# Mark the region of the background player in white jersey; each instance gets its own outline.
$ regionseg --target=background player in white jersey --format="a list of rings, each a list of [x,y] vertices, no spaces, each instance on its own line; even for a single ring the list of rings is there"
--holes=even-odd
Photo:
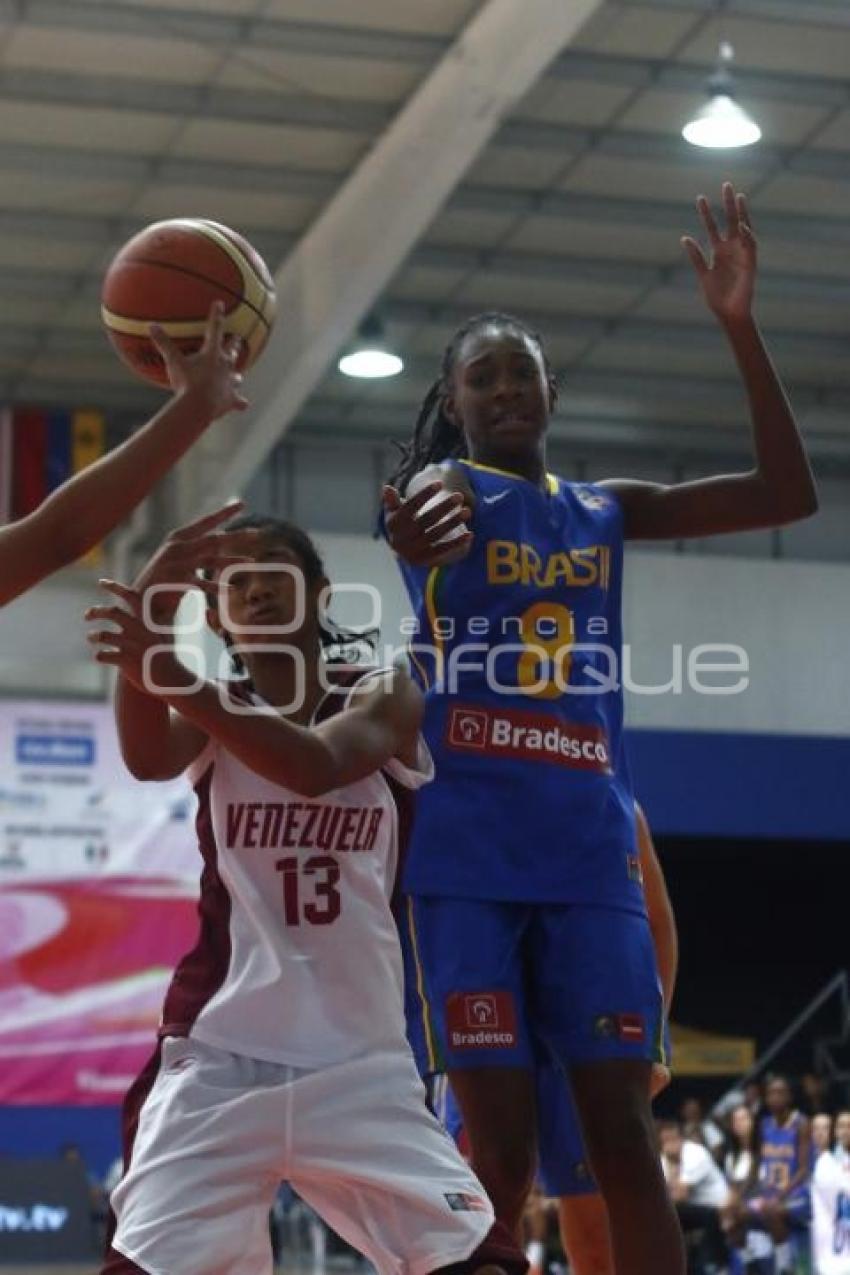
[[[850,1275],[850,1109],[838,1112],[835,1121],[835,1148],[822,1151],[816,1161],[811,1182],[812,1224],[812,1262],[814,1275]]]
[[[400,947],[390,907],[404,810],[396,788],[414,789],[432,777],[432,763],[419,735],[421,696],[402,671],[349,672],[329,679],[323,648],[340,640],[319,604],[327,586],[322,562],[306,534],[276,520],[240,519],[239,526],[261,530],[252,560],[223,574],[208,619],[232,648],[247,679],[223,687],[196,681],[174,656],[162,604],[152,633],[143,615],[143,594],[152,583],[176,583],[167,608],[193,578],[179,538],[166,543],[131,588],[108,582],[124,606],[95,606],[86,617],[117,626],[90,634],[99,660],[120,669],[117,714],[123,756],[136,777],[161,780],[188,771],[198,795],[197,831],[203,860],[199,942],[178,966],[165,1000],[159,1046],[125,1101],[125,1175],[111,1197],[117,1224],[104,1271],[157,1275],[263,1275],[273,1267],[266,1219],[280,1180],[287,1179],[330,1225],[368,1256],[383,1275],[425,1275],[432,1270],[524,1271],[523,1255],[498,1223],[480,1185],[430,1112],[405,1036]]]
[[[167,365],[174,395],[148,423],[110,453],[60,486],[31,515],[0,529],[0,606],[9,602],[53,572],[76,561],[115,528],[132,511],[217,417],[248,405],[241,393],[242,378],[234,366],[240,348],[223,334],[223,307],[217,303],[212,309],[203,346],[196,355],[185,356],[155,324],[151,334]],[[218,541],[218,551],[228,550],[227,541]],[[235,502],[229,511],[232,515],[239,502]]]

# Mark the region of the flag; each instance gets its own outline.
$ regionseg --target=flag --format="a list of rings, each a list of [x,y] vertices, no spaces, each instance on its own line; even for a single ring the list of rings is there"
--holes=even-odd
[[[0,407],[0,526],[12,520],[12,504],[13,426],[11,409],[7,407]]]
[[[13,414],[13,517],[19,519],[33,512],[41,503],[47,494],[48,414],[41,409],[15,407]]]
[[[70,433],[71,437],[70,448],[71,469],[75,475],[96,461],[104,454],[106,445],[106,434],[105,421],[102,413],[94,410],[78,410],[73,413]],[[81,561],[87,565],[96,566],[103,561],[103,545],[96,545],[88,552]]]

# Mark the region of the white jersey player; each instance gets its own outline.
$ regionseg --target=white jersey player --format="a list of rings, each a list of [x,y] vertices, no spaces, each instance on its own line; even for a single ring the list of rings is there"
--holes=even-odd
[[[406,1041],[400,947],[390,904],[411,791],[432,778],[432,762],[419,734],[421,695],[401,670],[337,675],[329,688],[322,646],[339,645],[340,634],[319,611],[327,581],[316,549],[300,529],[272,519],[239,519],[259,531],[255,559],[230,568],[211,585],[210,623],[225,639],[248,680],[225,688],[196,680],[175,658],[166,633],[174,601],[145,616],[142,599],[151,584],[187,585],[185,541],[170,539],[131,588],[106,582],[125,605],[94,607],[87,616],[117,625],[90,635],[100,661],[120,668],[117,713],[123,756],[137,778],[166,779],[187,770],[198,796],[197,832],[203,861],[198,944],[179,964],[166,997],[158,1048],[124,1101],[125,1174],[111,1196],[116,1226],[103,1272],[157,1275],[265,1275],[273,1269],[266,1217],[281,1179],[286,1179],[336,1230],[368,1256],[382,1275],[425,1275],[434,1270],[522,1272],[526,1263],[511,1237],[497,1224],[483,1189],[430,1112]],[[174,581],[170,566],[179,559],[184,576]]]
[[[815,1275],[850,1275],[850,1110],[838,1113],[835,1122],[835,1146],[833,1150],[825,1150],[818,1157],[811,1180],[812,1220],[812,1264]]]

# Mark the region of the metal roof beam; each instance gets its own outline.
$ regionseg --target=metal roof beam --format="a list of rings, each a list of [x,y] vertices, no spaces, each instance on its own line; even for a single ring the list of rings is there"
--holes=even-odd
[[[482,272],[494,277],[541,279],[564,278],[566,282],[579,282],[602,287],[643,289],[654,287],[693,292],[693,276],[689,264],[671,265],[666,262],[638,262],[629,258],[597,258],[545,252],[476,249],[465,246],[433,245],[419,244],[405,261],[405,267],[468,274]],[[59,238],[105,248],[122,243],[145,224],[139,218],[107,219],[60,213],[32,213],[0,209],[0,234],[29,237]],[[8,266],[3,268],[3,291],[9,295],[62,299],[65,295],[98,296],[102,277],[98,266],[81,275],[78,271]],[[776,271],[762,265],[757,288],[760,295],[812,302],[819,305],[850,307],[850,276],[810,275]],[[278,260],[296,243],[295,235],[257,229],[251,232],[252,241],[267,259]]]
[[[523,318],[542,330],[549,339],[560,337],[583,343],[605,339],[662,350],[707,351],[720,348],[716,325],[709,320],[666,322],[638,315],[621,318],[605,316],[596,317],[563,309],[545,312],[523,306]],[[24,354],[35,353],[30,347],[36,342],[45,353],[96,355],[109,351],[105,336],[99,328],[37,324],[27,325],[10,316],[8,321],[0,319],[0,350]],[[381,302],[381,316],[387,320],[417,327],[435,326],[448,331],[466,321],[474,308],[468,304],[423,302],[389,296]],[[772,347],[786,354],[822,360],[833,359],[838,366],[846,366],[848,343],[846,335],[833,335],[833,329],[826,327],[822,332],[770,327],[769,337]]]
[[[201,8],[183,10],[127,0],[17,0],[10,5],[12,16],[33,26],[171,40],[175,38],[228,49],[259,47],[312,55],[411,62],[427,65],[441,56],[452,41],[448,37],[267,18],[204,12]]]
[[[513,0],[488,0],[308,230],[276,274],[282,320],[273,330],[267,350],[249,384],[254,407],[247,418],[205,436],[206,475],[192,457],[196,481],[183,503],[191,507],[201,498],[214,500],[243,486],[287,428],[362,315],[368,311],[498,127],[604,0],[528,0],[519,8]],[[182,482],[189,471],[185,463],[180,471]]]
[[[758,0],[724,0],[722,10],[723,16],[760,18],[802,26],[829,27],[845,28],[850,27],[850,11],[845,0]],[[615,0],[623,8],[654,9],[665,9],[712,14],[718,13],[717,0]]]
[[[137,155],[79,147],[36,146],[26,143],[0,142],[0,171],[50,172],[53,178],[100,181],[161,182],[203,189],[231,188],[238,183],[246,190],[293,195],[323,201],[329,199],[344,180],[344,174],[300,167],[200,159],[179,156]],[[655,162],[705,171],[705,157],[682,141],[652,133],[580,129],[510,121],[501,131],[495,144],[527,150],[556,151],[563,158],[591,153],[640,162]],[[450,207],[482,211],[568,215],[584,201],[603,207],[617,202],[556,190],[546,192],[465,183],[452,197]],[[733,151],[724,157],[724,171],[751,170],[756,159],[765,170],[779,166],[796,175],[816,177],[843,184],[850,183],[850,152],[775,147],[764,148],[756,157]],[[682,206],[644,201],[619,201],[629,209],[654,210],[667,221],[674,208],[681,223]],[[771,214],[764,221],[780,226],[787,221],[797,234],[799,227],[818,225],[817,218]],[[843,228],[846,243],[850,237],[850,224],[843,218],[820,219],[820,223]]]
[[[83,75],[55,69],[0,67],[0,97],[11,100],[176,115],[188,115],[261,124],[279,124],[371,134],[386,127],[396,110],[387,102],[346,99],[318,94],[300,95],[270,91],[237,89],[216,85],[175,84],[123,76]],[[714,67],[707,64],[686,64],[575,51],[562,55],[547,72],[556,78],[608,83],[632,89],[643,87],[699,94]],[[739,95],[748,100],[780,100],[832,109],[850,103],[850,83],[844,79],[751,71],[736,65],[735,76]]]

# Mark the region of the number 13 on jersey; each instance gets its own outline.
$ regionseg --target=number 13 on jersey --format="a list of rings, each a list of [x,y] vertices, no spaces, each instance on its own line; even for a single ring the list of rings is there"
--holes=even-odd
[[[340,867],[331,856],[312,856],[303,862],[293,855],[277,861],[275,866],[282,875],[284,920],[287,925],[299,926],[302,919],[311,925],[325,925],[333,923],[341,913],[341,896],[337,887],[340,879]]]

